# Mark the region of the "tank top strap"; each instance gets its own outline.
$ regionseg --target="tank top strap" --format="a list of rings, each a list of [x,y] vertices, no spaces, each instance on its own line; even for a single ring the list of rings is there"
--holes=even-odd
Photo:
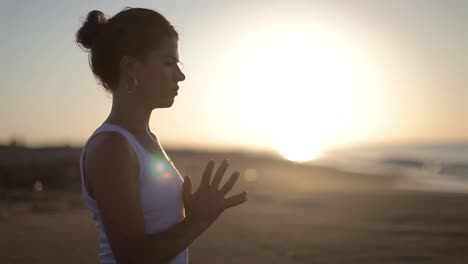
[[[124,135],[126,138],[131,144],[137,154],[139,159],[144,157],[141,156],[144,155],[145,151],[141,144],[138,142],[134,135],[127,130],[119,126],[108,123],[103,123],[98,129],[96,132],[101,133],[99,132],[110,131],[115,131],[120,133]]]
[[[145,151],[135,137],[127,130],[119,126],[108,123],[104,123],[99,127],[98,127],[85,143],[81,152],[80,158],[80,162],[81,180],[83,188],[82,194],[86,197],[88,197],[91,201],[95,201],[89,195],[86,189],[85,184],[84,157],[85,159],[86,150],[89,143],[94,137],[103,132],[113,131],[117,132],[121,134],[125,137],[132,147],[136,154],[139,161],[140,173],[139,177],[141,178],[142,170],[144,162],[145,155]]]
[[[123,135],[130,143],[132,147],[136,153],[139,160],[143,160],[145,152],[145,151],[141,145],[133,135],[132,133],[131,133],[127,130],[119,126],[112,124],[108,123],[104,123],[99,127],[97,128],[88,141],[88,142],[94,137],[99,134],[103,132],[114,131],[119,133]]]

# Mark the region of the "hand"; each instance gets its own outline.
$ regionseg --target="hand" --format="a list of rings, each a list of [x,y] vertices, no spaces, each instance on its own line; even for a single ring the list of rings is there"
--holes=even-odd
[[[223,187],[218,191],[218,187],[229,164],[227,160],[223,160],[214,177],[212,182],[210,183],[215,160],[210,160],[207,165],[203,174],[200,185],[197,191],[192,194],[192,189],[190,177],[186,176],[183,185],[183,193],[186,218],[189,222],[196,225],[204,230],[210,226],[219,216],[225,209],[239,205],[247,201],[247,192],[245,191],[226,199],[224,197],[232,188],[239,177],[240,173],[237,171],[234,172]]]

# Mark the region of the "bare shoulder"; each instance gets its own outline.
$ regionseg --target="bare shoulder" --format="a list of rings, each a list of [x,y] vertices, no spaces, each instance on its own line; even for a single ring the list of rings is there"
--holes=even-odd
[[[88,144],[85,157],[85,165],[86,185],[89,192],[93,199],[96,199],[95,192],[97,182],[101,182],[114,180],[120,176],[125,178],[121,180],[131,180],[136,177],[129,176],[124,174],[134,174],[138,175],[139,166],[138,165],[138,159],[132,147],[126,138],[118,132],[109,131],[107,132],[103,132],[95,136]]]
[[[111,159],[116,158],[122,158],[138,160],[134,152],[132,147],[126,138],[121,134],[117,132],[111,131],[107,131],[99,134],[94,137],[88,145],[87,154],[85,155],[96,156],[93,158],[107,158]],[[95,155],[99,153],[99,156]]]
[[[137,256],[146,237],[144,217],[140,199],[139,166],[138,159],[131,145],[124,136],[117,132],[103,132],[91,140],[94,142],[89,142],[89,158],[85,159],[90,162],[86,166],[85,176],[89,177],[89,182],[92,186],[94,192],[94,196],[99,210],[104,228],[112,250],[116,258],[120,262],[130,263],[123,260],[132,259],[132,256]]]

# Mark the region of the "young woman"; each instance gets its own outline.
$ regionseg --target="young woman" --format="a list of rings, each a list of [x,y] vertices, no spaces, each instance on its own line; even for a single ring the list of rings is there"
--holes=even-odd
[[[171,107],[179,89],[178,83],[186,78],[178,66],[178,35],[173,26],[157,11],[140,8],[126,8],[108,20],[102,12],[95,10],[90,12],[82,26],[76,33],[76,40],[79,45],[90,52],[90,66],[95,76],[105,89],[113,95],[112,109],[106,120],[97,128],[84,145],[80,159],[83,197],[89,208],[99,231],[100,257],[101,263],[188,263],[188,246],[215,221],[224,210],[241,204],[247,200],[247,192],[224,198],[239,177],[239,172],[235,171],[220,189],[220,183],[229,163],[224,159],[212,177],[215,163],[210,159],[205,169],[198,190],[192,194],[190,176],[182,177],[167,156],[155,135],[150,131],[149,120],[153,109]]]

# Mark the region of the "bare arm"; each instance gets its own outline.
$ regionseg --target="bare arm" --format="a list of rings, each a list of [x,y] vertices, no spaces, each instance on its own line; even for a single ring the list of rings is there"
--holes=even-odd
[[[151,234],[147,235],[144,244],[145,249],[143,250],[145,255],[137,263],[166,263],[177,256],[182,251],[188,247],[198,236],[202,234],[204,230],[199,227],[192,225],[186,218],[163,232],[155,234]]]
[[[112,250],[118,263],[166,263],[186,248],[201,234],[205,231],[224,209],[237,205],[245,201],[240,195],[226,199],[222,198],[218,195],[229,191],[239,174],[234,175],[220,191],[213,191],[217,184],[213,184],[213,189],[209,184],[214,163],[209,163],[203,177],[200,187],[196,193],[192,194],[190,178],[186,177],[184,184],[184,200],[186,212],[186,218],[163,232],[155,234],[145,234],[143,211],[140,204],[139,181],[138,177],[139,171],[138,160],[134,151],[125,138],[121,134],[111,132],[98,135],[88,149],[86,159],[90,161],[85,168],[86,176],[90,182],[100,211],[104,228]],[[218,171],[214,182],[219,182],[227,164],[223,164]]]

